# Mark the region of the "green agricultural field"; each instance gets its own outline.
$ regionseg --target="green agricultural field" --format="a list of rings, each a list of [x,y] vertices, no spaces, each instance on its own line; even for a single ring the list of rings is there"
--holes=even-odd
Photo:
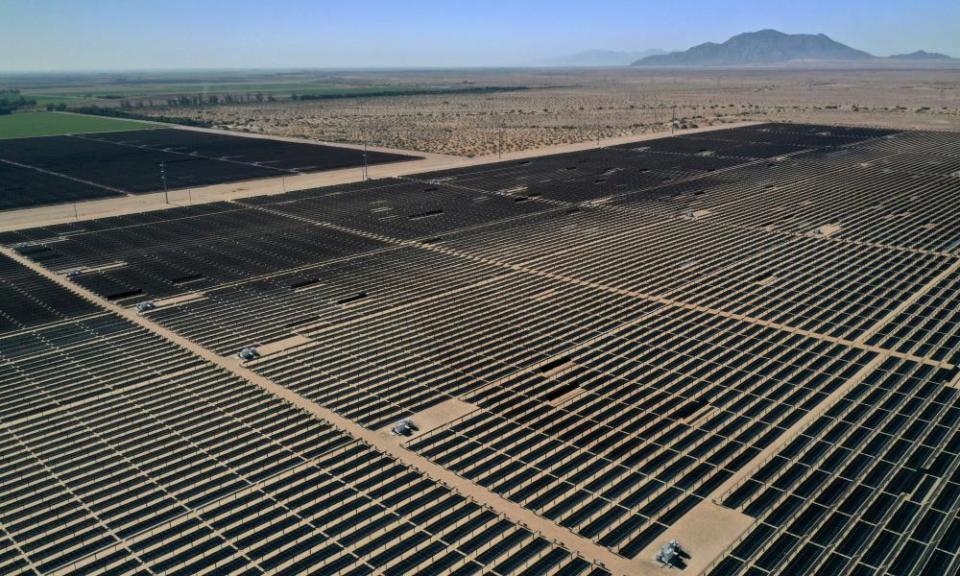
[[[80,105],[97,102],[97,99],[87,99],[75,96],[59,95],[53,95],[49,96],[45,95],[39,95],[27,94],[26,97],[31,99],[36,100],[36,108],[41,109],[48,104],[53,104]]]
[[[61,135],[65,134],[107,132],[138,130],[156,128],[156,125],[117,119],[48,112],[24,112],[0,116],[0,139]]]
[[[465,87],[452,87],[412,84],[408,85],[364,85],[358,86],[318,81],[314,82],[224,82],[116,85],[109,84],[21,90],[24,96],[37,99],[39,105],[50,103],[65,103],[69,105],[108,102],[112,100],[144,98],[171,98],[182,95],[190,96],[199,95],[207,96],[232,94],[236,95],[259,94],[285,99],[294,94],[330,98],[365,97],[369,96],[435,93],[440,94],[461,92]]]
[[[389,90],[390,86],[378,86],[362,87],[333,85],[329,82],[268,82],[261,81],[239,82],[223,82],[211,81],[192,83],[139,83],[126,85],[120,84],[97,84],[55,87],[36,89],[22,89],[23,96],[59,102],[108,100],[124,98],[157,97],[168,97],[180,95],[216,95],[258,93],[281,96],[297,93],[330,92],[334,93],[371,90]]]

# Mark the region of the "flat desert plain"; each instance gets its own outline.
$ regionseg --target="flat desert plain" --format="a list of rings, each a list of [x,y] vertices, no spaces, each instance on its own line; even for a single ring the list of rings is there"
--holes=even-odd
[[[391,148],[465,156],[477,156],[593,140],[628,135],[669,132],[672,124],[678,127],[711,126],[737,121],[782,121],[960,131],[960,68],[909,70],[704,70],[674,71],[621,68],[585,70],[561,69],[429,72],[419,79],[416,72],[370,73],[367,80],[383,85],[425,82],[523,88],[504,92],[346,98],[300,101],[285,99],[252,103],[170,107],[150,102],[136,112],[147,116],[187,118],[220,128],[338,142],[363,143]]]

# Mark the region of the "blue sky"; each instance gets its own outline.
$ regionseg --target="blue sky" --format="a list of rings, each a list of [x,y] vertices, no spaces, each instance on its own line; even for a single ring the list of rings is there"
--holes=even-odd
[[[239,0],[0,0],[0,70],[53,70],[287,67],[397,67],[508,66],[534,64],[553,57],[588,49],[641,50],[650,48],[683,49],[704,41],[721,41],[739,32],[770,28],[791,32],[823,32],[837,40],[879,55],[924,49],[960,56],[960,1],[956,0],[656,0],[409,0],[403,1]]]

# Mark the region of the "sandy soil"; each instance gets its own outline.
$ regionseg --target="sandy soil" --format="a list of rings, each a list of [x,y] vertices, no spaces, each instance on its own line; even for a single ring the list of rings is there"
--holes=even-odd
[[[442,426],[446,426],[452,422],[458,420],[480,409],[475,405],[456,398],[451,398],[443,402],[413,415],[410,419],[417,427],[417,431],[410,436],[396,438],[406,446],[414,439],[424,435]],[[383,430],[388,433],[393,427],[392,423]]]
[[[709,500],[703,500],[668,529],[664,534],[649,545],[638,555],[636,559],[650,562],[651,571],[661,567],[653,560],[657,552],[663,544],[674,538],[678,541],[685,555],[680,573],[697,575],[702,573],[713,561],[748,530],[754,522],[753,518],[738,511],[723,507]]]
[[[443,77],[451,83],[466,82],[530,87],[526,90],[505,93],[371,98],[190,107],[149,107],[137,111],[153,116],[172,115],[207,121],[223,128],[328,141],[362,143],[409,150],[466,156],[475,156],[592,140],[627,135],[669,131],[674,116],[678,125],[714,126],[735,120],[812,122],[960,131],[960,69],[931,70],[809,71],[704,71],[674,72],[613,69],[597,71],[506,71],[498,74],[453,72]],[[415,74],[397,75],[380,77],[380,82],[415,82]]]

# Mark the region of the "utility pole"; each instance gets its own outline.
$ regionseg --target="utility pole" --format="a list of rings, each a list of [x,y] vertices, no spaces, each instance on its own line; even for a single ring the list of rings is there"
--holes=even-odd
[[[363,155],[362,178],[363,181],[368,180],[368,150],[369,128],[368,124],[363,114],[363,106],[362,101],[358,100],[357,103],[357,124],[363,143]]]
[[[600,148],[601,146],[601,141],[600,118],[600,107],[598,104],[596,111],[596,120],[597,142],[597,147]]]
[[[363,179],[364,181],[368,180],[368,145],[366,136],[364,140],[363,157]]]
[[[504,124],[503,120],[501,119],[498,124],[498,140],[497,147],[498,159],[502,159],[503,138],[503,134]]]
[[[671,132],[671,136],[672,134],[673,136],[676,123],[676,104],[674,104],[672,108]]]
[[[169,205],[170,204],[169,200],[167,180],[166,176],[165,167],[165,162],[161,161],[159,167],[160,165],[160,174],[164,191],[165,199],[165,203]]]

